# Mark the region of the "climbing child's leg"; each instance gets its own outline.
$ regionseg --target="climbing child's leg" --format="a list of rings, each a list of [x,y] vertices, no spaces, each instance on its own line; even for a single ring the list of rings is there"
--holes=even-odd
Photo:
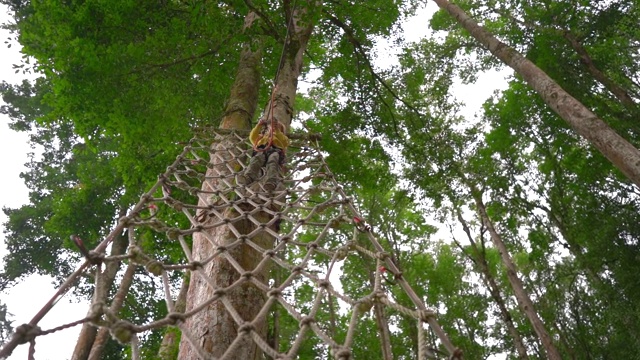
[[[280,155],[279,151],[274,151],[269,155],[266,166],[266,170],[265,181],[264,186],[267,191],[272,191],[276,189],[278,183],[282,180],[282,176],[280,170]]]
[[[238,174],[236,181],[239,185],[249,184],[255,181],[260,175],[260,170],[264,163],[264,153],[258,152],[251,158],[249,164],[242,174]]]

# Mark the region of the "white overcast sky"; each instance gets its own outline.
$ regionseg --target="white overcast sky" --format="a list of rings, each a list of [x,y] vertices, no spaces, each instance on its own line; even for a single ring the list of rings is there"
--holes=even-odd
[[[2,169],[0,179],[0,206],[15,208],[28,202],[28,191],[19,174],[27,169],[23,166],[28,160],[27,154],[33,150],[29,148],[27,135],[10,130],[8,126],[9,120],[7,116],[0,115],[0,169]],[[28,323],[31,319],[53,295],[55,290],[51,283],[51,279],[36,275],[29,278],[0,296],[0,300],[7,305],[9,312],[13,314],[14,327],[24,323]],[[80,328],[79,327],[36,338],[36,360],[62,360],[69,359]],[[11,35],[7,31],[1,29],[0,36],[0,79],[15,84],[20,83],[25,76],[21,73],[15,74],[11,64],[19,64],[21,59],[20,48],[16,41],[11,41],[12,46],[8,49],[5,43]],[[72,304],[67,298],[63,298],[45,318],[39,323],[42,329],[46,330],[81,318],[86,314],[86,305]],[[4,244],[4,224],[7,219],[4,212],[0,212],[0,258],[3,258],[7,250]],[[28,345],[20,345],[8,360],[27,359]],[[8,22],[10,18],[7,9],[4,5],[0,5],[0,23]],[[0,99],[0,104],[4,104]]]
[[[28,160],[27,154],[31,151],[26,134],[14,132],[8,128],[9,118],[0,114],[0,168],[2,172],[0,179],[0,206],[14,208],[28,202],[28,191],[19,175],[27,169],[23,166]],[[8,306],[9,312],[13,314],[14,326],[29,322],[55,292],[50,279],[40,276],[32,276],[4,294],[0,294],[0,300]],[[80,326],[75,328],[36,338],[36,360],[64,360],[70,358]],[[482,103],[499,84],[504,84],[504,74],[491,73],[480,77],[474,85],[459,85],[457,94],[466,101],[471,114],[479,108]],[[13,84],[19,83],[25,75],[15,74],[11,65],[20,63],[21,57],[19,44],[11,39],[11,49],[3,43],[11,37],[7,31],[1,30],[0,35],[0,79]],[[63,298],[45,318],[39,323],[42,329],[47,329],[82,318],[86,312],[87,304],[72,304],[68,298]],[[410,21],[405,28],[407,40],[415,40],[427,33],[424,11],[420,16]],[[8,251],[4,245],[4,224],[7,220],[4,213],[0,213],[0,260]],[[8,360],[27,359],[27,345],[20,345]],[[10,21],[8,10],[4,5],[0,5],[0,24]],[[430,2],[426,14],[435,10],[435,5]]]

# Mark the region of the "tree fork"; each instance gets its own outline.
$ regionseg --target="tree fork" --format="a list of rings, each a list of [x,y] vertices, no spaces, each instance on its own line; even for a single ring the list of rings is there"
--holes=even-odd
[[[635,184],[640,188],[640,151],[609,126],[601,119],[563,89],[542,70],[514,49],[506,45],[477,23],[460,8],[446,0],[433,0],[438,6],[455,18],[457,22],[494,55],[507,65],[513,68],[542,98],[545,102],[579,134],[595,146],[606,158]]]
[[[266,115],[272,109],[274,117],[284,124],[288,131],[293,115],[294,103],[297,90],[298,79],[302,71],[303,63],[303,57],[315,23],[310,18],[320,6],[320,2],[311,1],[308,8],[294,9],[290,23],[287,27],[288,35],[286,38],[284,57],[280,63],[280,66],[273,91],[273,95],[264,110]]]

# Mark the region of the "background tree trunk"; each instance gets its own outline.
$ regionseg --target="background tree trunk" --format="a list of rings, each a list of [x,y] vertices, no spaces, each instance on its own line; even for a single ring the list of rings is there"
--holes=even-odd
[[[580,135],[589,141],[613,164],[633,182],[640,188],[640,151],[615,131],[601,119],[563,89],[542,70],[515,50],[503,43],[468,16],[462,9],[446,0],[433,0],[437,5],[455,18],[461,26],[470,32],[472,36],[503,62],[514,69],[541,96],[544,101]]]
[[[490,271],[486,258],[484,250],[484,240],[481,239],[482,248],[479,248],[477,244],[474,240],[468,225],[458,208],[457,213],[457,217],[462,227],[470,242],[474,254],[469,256],[480,270],[482,279],[499,309],[503,321],[513,340],[519,359],[524,360],[529,359],[525,345],[520,334],[516,328],[511,315],[507,308],[504,298],[496,281]]]
[[[180,340],[178,331],[174,328],[171,327],[165,330],[165,334],[158,353],[158,357],[162,360],[174,360],[179,349],[179,340]],[[186,309],[186,302],[187,292],[189,287],[190,273],[186,273],[176,301],[174,310],[178,313],[184,313]]]
[[[71,360],[87,360],[96,339],[98,328],[90,323],[84,323],[82,327],[72,355]],[[120,268],[121,262],[119,261],[106,262],[104,272],[100,278],[102,281],[95,286],[100,288],[96,290],[95,294],[100,294],[104,295],[108,293],[114,282],[116,274]],[[126,250],[128,243],[126,233],[123,233],[115,239],[111,249],[111,256],[122,255]],[[94,299],[95,302],[103,301],[106,299]],[[125,216],[122,213],[120,217]]]
[[[117,314],[119,313],[126,298],[134,278],[137,266],[130,261],[119,285],[118,290],[115,295],[110,306],[110,313]],[[100,360],[103,356],[103,352],[111,333],[109,328],[105,327],[101,327],[99,330],[92,347],[88,359],[91,360]]]
[[[520,307],[530,321],[546,352],[548,359],[557,360],[563,359],[553,342],[542,321],[539,317],[535,309],[534,305],[517,273],[516,267],[501,237],[496,230],[486,211],[481,192],[475,186],[470,185],[471,190],[476,204],[478,213],[483,223],[488,230],[493,243],[498,250],[506,270],[507,277]]]

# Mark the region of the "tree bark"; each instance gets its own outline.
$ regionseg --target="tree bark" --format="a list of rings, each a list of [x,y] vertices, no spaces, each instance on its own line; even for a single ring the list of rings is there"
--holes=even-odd
[[[87,360],[96,339],[98,328],[90,323],[85,322],[82,327],[72,355],[71,360]],[[120,268],[121,262],[119,261],[106,262],[105,269],[102,274],[100,283],[96,284],[97,289],[92,300],[93,302],[105,301],[105,299],[95,299],[96,294],[106,295],[113,284],[117,273]],[[126,251],[128,243],[126,234],[123,233],[115,239],[111,249],[111,256],[122,255]],[[125,216],[122,213],[120,217]]]
[[[222,301],[215,301],[205,309],[185,320],[184,327],[192,335],[193,346],[183,334],[177,359],[184,360],[200,359],[194,346],[217,358],[226,354],[225,359],[250,360],[263,358],[263,354],[247,332],[238,333],[240,326],[250,324],[250,330],[267,339],[267,318],[255,319],[265,303],[266,294],[249,281],[247,275],[267,286],[268,267],[256,268],[264,256],[246,243],[221,254],[203,266],[200,272],[211,279],[209,284],[197,271],[192,273],[187,296],[187,312],[215,296],[215,289],[224,289],[240,281],[240,285],[225,292],[224,296],[245,322],[238,325]],[[306,14],[305,10],[294,10],[286,48],[272,97],[265,111],[270,111],[288,130],[291,121],[298,77],[301,71],[303,55],[314,24],[306,18],[303,24],[300,19]],[[247,48],[243,52],[221,128],[250,130],[252,117],[256,110],[260,80],[260,52]],[[213,254],[214,247],[229,245],[237,240],[236,236],[227,225],[209,230],[207,235],[200,232],[194,234],[192,252],[194,261],[206,259]],[[214,152],[210,161],[211,165],[207,172],[207,179],[202,186],[203,190],[215,191],[219,185],[216,179],[229,174],[227,163],[232,161],[240,154],[233,154],[223,149],[231,147],[223,141],[213,145],[218,151]],[[265,250],[272,249],[274,240],[266,231],[249,239]],[[255,229],[255,225],[247,219],[230,224],[241,234],[248,234]],[[253,215],[259,222],[266,223],[271,219],[269,214],[262,212]],[[247,273],[241,275],[228,260],[227,256],[234,259]],[[231,219],[240,215],[230,207],[224,214]],[[250,12],[245,23],[251,23],[257,17]],[[200,206],[209,206],[202,197],[199,202]],[[202,225],[216,220],[207,217]],[[233,349],[229,349],[233,342]]]
[[[373,307],[375,319],[380,341],[382,360],[393,360],[393,356],[391,344],[391,336],[389,327],[389,323],[382,304],[376,301]],[[362,255],[361,259],[363,263],[363,267],[365,267],[368,274],[370,286],[375,289],[376,285],[375,273],[377,270],[375,264],[371,269],[371,263]],[[368,245],[367,249],[373,251]]]
[[[535,91],[539,93],[543,100],[580,135],[586,139],[592,144],[624,174],[640,188],[640,151],[616,132],[601,119],[563,89],[552,79],[538,67],[515,50],[500,41],[466,14],[462,9],[446,0],[432,0],[440,7],[456,19],[461,26],[470,32],[472,36],[503,62],[514,69]]]
[[[506,270],[507,277],[516,297],[518,304],[529,320],[535,332],[539,338],[546,352],[548,359],[555,360],[561,360],[562,358],[553,341],[536,311],[534,305],[521,280],[518,276],[516,267],[501,237],[496,230],[486,211],[486,208],[482,199],[482,194],[473,184],[467,184],[471,189],[472,195],[476,204],[479,216],[487,229],[494,245],[498,250]]]
[[[391,341],[388,321],[386,316],[384,312],[384,308],[381,304],[376,302],[373,308],[380,337],[381,352],[383,360],[393,360],[393,355],[391,351]]]
[[[288,131],[293,115],[294,104],[297,91],[298,79],[302,71],[303,63],[303,57],[314,26],[314,22],[311,18],[311,15],[318,12],[321,5],[320,1],[310,1],[307,8],[303,8],[297,9],[292,12],[287,12],[292,18],[286,17],[291,24],[288,34],[284,51],[284,56],[279,67],[272,98],[265,109],[265,114],[269,113],[271,108],[276,119],[283,123]]]
[[[196,347],[217,358],[221,357],[238,335],[238,326],[221,301],[216,301],[206,308],[185,320],[184,327],[193,337],[193,345],[182,335],[178,359],[185,360],[195,360],[200,358]],[[239,67],[221,128],[250,130],[252,117],[256,110],[260,77],[259,73],[261,52],[252,50],[247,45],[242,53]],[[239,280],[240,274],[222,254],[200,268],[202,275],[196,271],[192,272],[187,294],[186,307],[187,312],[213,297],[216,289],[224,289]],[[244,320],[251,323],[265,301],[261,292],[246,281],[240,286],[226,293],[231,304]],[[214,254],[214,247],[228,245],[236,241],[236,237],[229,227],[214,227],[205,234],[198,232],[193,235],[192,255],[194,261],[200,261]],[[228,140],[223,139],[211,146],[216,150],[210,160],[212,166],[207,170],[206,179],[202,185],[203,190],[214,191],[219,187],[217,178],[231,174],[226,164],[238,155],[222,150],[226,147],[232,147]],[[229,256],[239,262],[245,271],[253,271],[256,263],[262,257],[246,245],[226,251]],[[255,359],[260,354],[248,336],[244,336],[233,359]],[[253,226],[245,220],[238,223],[233,224],[240,233],[247,234]],[[263,320],[254,329],[261,334],[266,324]],[[200,197],[199,206],[205,207],[210,205],[207,200]],[[202,222],[203,227],[213,222],[213,218],[207,217]],[[207,283],[203,276],[210,278],[215,289]],[[228,211],[225,215],[230,218],[238,213]],[[267,239],[263,239],[265,243],[260,245],[267,246]],[[253,242],[261,242],[254,237]]]

